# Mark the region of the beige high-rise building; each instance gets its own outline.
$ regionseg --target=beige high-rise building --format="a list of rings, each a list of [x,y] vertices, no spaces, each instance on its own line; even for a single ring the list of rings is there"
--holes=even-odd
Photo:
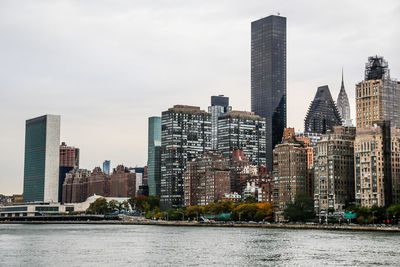
[[[400,100],[400,82],[390,79],[390,73],[387,62],[381,57],[376,56],[374,57],[369,57],[366,64],[365,77],[363,81],[356,85],[356,114],[357,128],[373,126],[373,122],[386,121],[391,121],[391,126],[400,127],[400,110],[399,106]]]
[[[335,126],[333,131],[321,136],[315,148],[314,175],[315,179],[314,186],[314,206],[317,214],[325,214],[330,208],[338,212],[342,212],[346,206],[352,204],[354,200],[354,144],[356,129],[354,127]]]
[[[355,195],[357,203],[363,206],[369,207],[376,206],[388,206],[399,202],[400,198],[400,185],[399,181],[400,177],[400,129],[392,127],[387,123],[378,123],[373,126],[365,128],[358,128],[355,143]]]
[[[399,202],[399,167],[399,154],[398,149],[400,136],[398,127],[400,127],[400,84],[398,81],[391,79],[388,64],[382,57],[375,56],[368,58],[365,70],[365,77],[363,81],[356,85],[356,110],[357,130],[355,142],[355,192],[356,202],[361,205],[369,207],[376,206],[387,206]]]

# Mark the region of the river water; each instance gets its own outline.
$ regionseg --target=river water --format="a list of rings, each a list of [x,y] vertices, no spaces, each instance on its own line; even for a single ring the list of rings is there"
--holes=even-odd
[[[73,225],[69,224],[23,225],[0,225],[0,266],[191,266],[253,266],[257,265],[276,266],[376,266],[400,266],[400,233],[307,230],[244,228],[190,227],[123,225]]]

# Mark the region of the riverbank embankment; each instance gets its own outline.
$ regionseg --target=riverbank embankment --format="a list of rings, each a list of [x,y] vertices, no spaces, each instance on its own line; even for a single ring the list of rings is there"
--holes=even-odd
[[[400,227],[396,226],[368,226],[346,225],[318,225],[298,224],[254,223],[239,223],[235,222],[215,223],[204,223],[181,221],[163,221],[141,220],[128,221],[116,220],[93,221],[87,220],[89,221],[18,221],[0,222],[0,224],[84,224],[105,225],[109,224],[122,225],[147,225],[164,226],[209,227],[241,227],[281,229],[299,229],[322,230],[358,231],[372,231],[395,232],[400,232]]]

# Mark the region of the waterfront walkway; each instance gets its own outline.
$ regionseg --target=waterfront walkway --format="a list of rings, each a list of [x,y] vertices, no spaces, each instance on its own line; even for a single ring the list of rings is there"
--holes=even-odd
[[[223,223],[215,222],[205,223],[201,222],[173,221],[136,220],[99,220],[95,221],[89,220],[84,221],[7,221],[0,222],[0,224],[98,224],[134,225],[147,225],[170,226],[202,227],[243,227],[266,228],[297,229],[337,230],[346,231],[346,230],[353,231],[373,231],[396,232],[400,232],[400,227],[396,226],[370,226],[348,225],[334,225],[302,224],[289,224],[267,223],[258,223],[236,222],[227,222]]]

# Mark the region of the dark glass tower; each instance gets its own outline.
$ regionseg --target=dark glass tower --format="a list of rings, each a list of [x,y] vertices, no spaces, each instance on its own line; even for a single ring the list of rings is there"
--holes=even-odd
[[[148,120],[148,178],[149,196],[160,196],[161,164],[161,117],[150,117]]]
[[[317,92],[314,98],[309,107],[305,120],[305,132],[311,132],[316,133],[325,134],[328,130],[333,131],[333,127],[338,125],[342,125],[342,120],[339,113],[335,103],[332,98],[328,85],[318,87]]]
[[[268,170],[272,170],[273,148],[282,140],[283,131],[286,126],[286,18],[278,16],[270,16],[265,18],[252,22],[251,27],[251,110],[256,114],[266,119],[266,163]]]
[[[58,201],[59,167],[60,159],[60,115],[45,115],[40,117],[34,118],[26,121],[25,136],[25,150],[24,173],[24,177],[23,198],[24,202],[32,202],[37,201],[54,202]]]

